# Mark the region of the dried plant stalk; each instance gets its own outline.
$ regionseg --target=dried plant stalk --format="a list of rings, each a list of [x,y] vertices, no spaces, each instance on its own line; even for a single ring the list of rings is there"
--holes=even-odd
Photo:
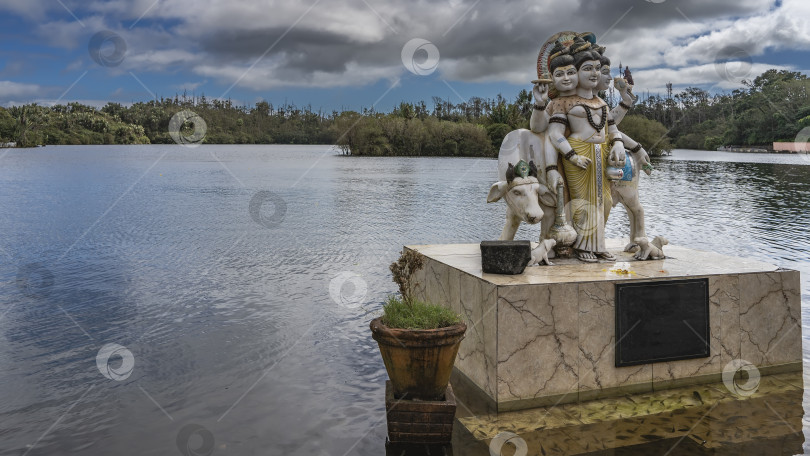
[[[413,282],[413,274],[424,266],[425,258],[422,254],[414,250],[407,249],[403,249],[398,260],[392,263],[389,268],[392,273],[392,279],[398,285],[401,296],[405,302],[410,303],[412,296],[412,292],[418,283]]]

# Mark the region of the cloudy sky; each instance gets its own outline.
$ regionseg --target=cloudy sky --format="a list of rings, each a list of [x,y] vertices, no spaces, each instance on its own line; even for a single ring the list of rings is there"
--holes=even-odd
[[[184,92],[229,98],[250,105],[263,99],[275,104],[286,101],[328,111],[374,106],[383,112],[402,101],[430,100],[433,95],[459,102],[472,96],[492,97],[499,93],[510,99],[534,77],[537,54],[543,42],[556,31],[593,31],[616,65],[619,61],[632,68],[637,92],[663,93],[667,81],[679,88],[696,85],[712,92],[730,91],[769,68],[789,69],[808,73],[810,67],[810,3],[806,0],[516,0],[493,2],[482,0],[395,1],[389,0],[302,0],[298,1],[236,0],[0,0],[0,105],[78,101],[99,106],[110,100],[127,104]]]

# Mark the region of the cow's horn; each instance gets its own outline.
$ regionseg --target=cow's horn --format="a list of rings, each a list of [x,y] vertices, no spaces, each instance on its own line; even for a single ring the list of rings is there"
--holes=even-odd
[[[529,176],[532,177],[538,178],[538,171],[534,161],[530,161],[529,164]]]

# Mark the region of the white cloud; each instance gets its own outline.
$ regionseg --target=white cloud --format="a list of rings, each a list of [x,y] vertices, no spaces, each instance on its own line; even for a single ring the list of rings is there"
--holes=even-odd
[[[186,82],[172,86],[176,89],[181,90],[194,91],[198,88],[206,84],[208,81],[199,81],[195,82]]]
[[[44,91],[43,87],[37,84],[23,83],[8,81],[0,81],[0,100],[7,100],[13,97],[18,98],[33,97],[39,95]]]
[[[810,3],[799,0],[788,0],[778,9],[765,8],[756,15],[740,18],[718,17],[702,21],[680,16],[672,18],[670,22],[621,33],[611,32],[602,44],[606,44],[614,69],[620,63],[632,66],[638,90],[662,91],[668,81],[677,87],[694,86],[708,87],[712,90],[729,90],[742,87],[741,79],[751,79],[771,68],[795,70],[794,66],[766,64],[756,61],[771,50],[810,50],[810,28],[805,18],[810,17]],[[443,60],[440,64],[440,71],[445,78],[470,82],[485,82],[502,81],[525,85],[534,76],[537,53],[529,52]]]
[[[718,65],[711,63],[678,68],[663,68],[633,71],[633,78],[636,83],[635,94],[639,94],[643,91],[648,91],[652,94],[659,94],[663,96],[666,92],[666,84],[671,81],[675,87],[697,86],[708,87],[715,91],[728,91],[744,87],[741,82],[743,78],[750,80],[769,69],[786,70],[796,71],[790,66],[756,63],[750,64],[745,61],[731,61],[727,63]],[[638,83],[643,80],[643,84]]]
[[[105,24],[104,19],[100,16],[96,16],[81,18],[81,23],[72,18],[65,12],[64,16],[68,18],[50,21],[46,20],[38,21],[34,29],[35,35],[41,38],[43,42],[51,46],[64,49],[74,49],[78,47],[84,47],[86,50],[91,35],[97,31],[104,30],[108,28]]]
[[[77,71],[83,67],[86,60],[82,59],[77,59],[67,65],[63,71],[64,73],[68,73]]]
[[[10,11],[15,14],[31,19],[41,19],[45,15],[47,11],[55,6],[58,6],[58,3],[45,0],[27,0],[23,1],[17,0],[0,0],[0,10]]]
[[[149,50],[142,52],[128,52],[122,63],[123,68],[144,71],[160,71],[175,66],[192,65],[202,60],[203,56],[181,49],[167,49],[165,50]]]

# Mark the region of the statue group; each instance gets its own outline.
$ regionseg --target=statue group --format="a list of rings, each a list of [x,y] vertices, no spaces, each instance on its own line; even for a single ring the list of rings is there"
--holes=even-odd
[[[626,207],[630,223],[630,241],[625,248],[626,252],[638,249],[636,259],[659,258],[663,253],[652,248],[645,232],[643,210],[638,198],[638,179],[641,170],[649,174],[652,170],[648,154],[640,144],[619,130],[619,125],[636,98],[632,93],[632,79],[628,72],[625,77],[612,79],[610,61],[592,33],[561,32],[554,35],[542,46],[537,63],[538,80],[533,81],[534,106],[529,130],[514,130],[504,138],[499,155],[499,181],[491,188],[488,203],[503,198],[507,201],[507,221],[500,240],[512,240],[520,222],[541,223],[540,241],[551,239],[557,242],[554,248],[558,256],[573,256],[585,262],[616,259],[605,247],[605,227],[611,208],[620,203]],[[622,100],[611,111],[599,93],[609,89],[612,80]],[[655,238],[655,245],[666,243],[664,238]]]

